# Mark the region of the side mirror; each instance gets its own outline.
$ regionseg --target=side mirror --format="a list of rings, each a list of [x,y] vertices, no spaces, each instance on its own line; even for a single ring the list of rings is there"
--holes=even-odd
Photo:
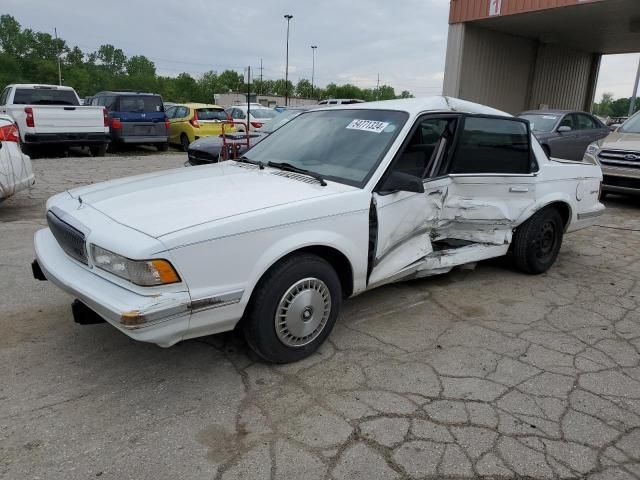
[[[560,133],[564,133],[572,131],[572,128],[568,126],[560,126],[557,131]]]
[[[424,186],[421,178],[405,173],[396,171],[392,171],[391,173],[384,182],[379,192],[390,193],[398,191],[402,191],[420,193],[424,193]]]

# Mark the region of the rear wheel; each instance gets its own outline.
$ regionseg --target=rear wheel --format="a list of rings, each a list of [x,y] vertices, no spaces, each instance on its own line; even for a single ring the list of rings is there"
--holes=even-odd
[[[90,146],[89,148],[90,152],[93,157],[104,157],[106,153],[107,149],[107,144],[102,144],[100,145]]]
[[[108,151],[112,153],[116,153],[118,151],[119,147],[119,146],[115,141],[111,141],[108,147]]]
[[[342,297],[342,290],[339,278],[332,266],[322,258],[309,254],[299,254],[287,258],[274,266],[257,285],[243,322],[244,335],[249,345],[259,356],[268,361],[276,363],[286,363],[298,361],[312,354],[326,339],[335,324],[341,307]]]
[[[187,153],[188,149],[190,142],[186,134],[183,133],[180,138],[181,146],[183,151]]]
[[[546,272],[555,262],[561,247],[564,227],[561,215],[556,208],[547,208],[538,212],[516,229],[514,237],[512,251],[515,264],[523,272],[531,274],[538,274]]]

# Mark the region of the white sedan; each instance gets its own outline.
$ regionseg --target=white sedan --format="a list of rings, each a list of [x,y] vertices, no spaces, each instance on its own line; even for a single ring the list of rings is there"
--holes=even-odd
[[[104,319],[130,337],[167,347],[182,340],[232,330],[239,322],[249,344],[262,358],[274,362],[292,362],[312,354],[331,332],[344,299],[390,282],[444,273],[459,265],[510,254],[519,270],[535,275],[550,269],[560,250],[563,234],[590,225],[605,209],[597,199],[602,176],[599,166],[549,159],[530,132],[528,122],[487,107],[442,96],[343,106],[305,112],[264,139],[238,161],[160,172],[82,187],[51,197],[46,208],[49,227],[36,233],[34,276],[50,280],[77,298],[74,318],[81,324]]]
[[[0,115],[0,202],[8,198],[17,192],[25,189],[33,185],[35,181],[30,158],[22,153],[19,144],[20,139],[18,133],[17,127],[11,118],[5,115]]]

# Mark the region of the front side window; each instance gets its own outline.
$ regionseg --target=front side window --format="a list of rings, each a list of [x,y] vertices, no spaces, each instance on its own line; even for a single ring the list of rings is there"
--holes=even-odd
[[[328,179],[359,187],[364,186],[408,119],[408,113],[396,111],[363,109],[365,110],[341,110],[313,111],[304,113],[284,125],[247,152],[246,156],[253,161],[284,163],[319,174]]]
[[[576,126],[574,120],[574,116],[570,114],[569,114],[564,117],[559,125],[559,127],[568,127],[572,130],[576,129]]]
[[[577,129],[581,130],[590,129],[595,129],[599,127],[594,123],[594,120],[589,116],[584,114],[575,114],[576,119],[574,123],[577,125]]]
[[[175,112],[176,114],[177,107],[173,106],[175,107],[170,107],[170,108],[165,111],[167,118],[171,119],[175,118]]]
[[[482,117],[465,117],[461,131],[451,161],[449,173],[458,174],[474,174],[485,173],[508,174],[526,174],[532,171],[532,158],[530,150],[530,136],[527,123],[518,120]]]

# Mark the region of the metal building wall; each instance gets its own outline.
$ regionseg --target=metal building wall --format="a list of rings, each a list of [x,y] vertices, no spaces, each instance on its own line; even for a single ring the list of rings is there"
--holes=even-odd
[[[512,113],[524,110],[527,104],[528,87],[531,81],[531,70],[535,57],[535,44],[530,40],[479,28],[466,23],[462,39],[458,39],[462,46],[462,55],[457,83],[453,78],[445,66],[445,82],[452,82],[453,89],[445,84],[445,93],[468,100],[488,105]],[[451,24],[450,28],[459,27]]]
[[[551,108],[572,109],[590,109],[593,95],[590,79],[594,70],[594,62],[599,62],[599,57],[594,58],[593,54],[567,49],[557,45],[540,45],[538,51],[537,58],[529,103],[529,108],[538,108],[542,105],[547,105]]]
[[[450,23],[455,23],[481,19],[489,17],[490,5],[493,0],[451,0],[449,20]],[[573,5],[580,3],[586,3],[590,1],[602,1],[600,0],[501,0],[501,8],[500,15],[508,15]]]

